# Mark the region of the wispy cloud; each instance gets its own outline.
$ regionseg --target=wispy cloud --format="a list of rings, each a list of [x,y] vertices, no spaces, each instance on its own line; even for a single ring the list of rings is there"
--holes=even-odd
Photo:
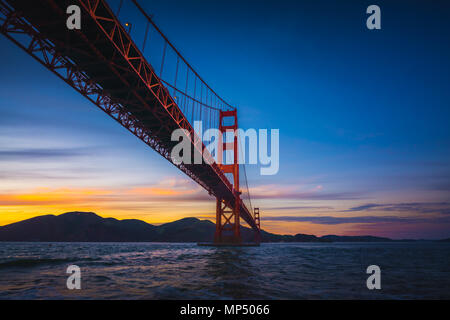
[[[253,187],[251,191],[252,198],[257,199],[281,199],[304,200],[351,200],[360,199],[364,196],[364,192],[326,192],[322,186],[318,185],[309,189],[303,190],[298,186],[292,185],[263,185],[261,186]]]
[[[410,203],[398,203],[382,204],[370,203],[358,206],[353,207],[344,211],[347,212],[371,211],[388,212],[399,212],[422,213],[433,213],[450,214],[450,202],[412,202]]]
[[[28,181],[33,180],[35,181],[52,180],[70,181],[86,179],[86,176],[95,176],[98,172],[91,169],[85,168],[80,168],[77,170],[66,169],[63,171],[57,168],[49,169],[44,169],[44,168],[33,170],[21,168],[14,168],[5,170],[0,168],[0,179],[7,180],[11,180]]]
[[[22,206],[45,205],[76,205],[126,203],[130,204],[143,203],[150,203],[156,201],[168,201],[172,204],[179,202],[191,202],[211,200],[211,197],[200,187],[189,181],[181,179],[167,179],[153,185],[124,188],[38,188],[25,192],[11,192],[0,194],[0,206]]]
[[[270,221],[297,222],[309,222],[315,224],[329,225],[333,225],[355,223],[373,224],[380,223],[446,223],[450,223],[450,217],[436,218],[403,217],[389,216],[367,216],[345,217],[323,216],[268,216],[263,218],[263,220]]]
[[[0,160],[12,160],[16,161],[31,160],[43,159],[58,158],[62,158],[82,156],[88,154],[87,149],[85,148],[66,148],[68,149],[56,148],[40,149],[34,148],[26,148],[22,149],[6,149],[0,150]]]
[[[331,210],[335,208],[328,206],[282,206],[278,207],[271,207],[267,209],[274,210],[316,210]]]

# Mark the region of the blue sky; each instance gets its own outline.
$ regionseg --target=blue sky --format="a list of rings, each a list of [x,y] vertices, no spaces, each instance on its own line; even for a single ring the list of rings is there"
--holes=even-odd
[[[450,236],[450,130],[448,124],[450,117],[450,24],[448,5],[438,1],[376,1],[381,8],[382,30],[367,30],[366,24],[368,1],[182,1],[140,1],[168,37],[209,84],[230,103],[238,107],[240,127],[280,129],[280,172],[274,176],[260,176],[258,167],[248,168],[249,182],[255,196],[255,204],[261,207],[263,222],[268,230],[281,233],[350,234],[368,233],[393,237],[438,238]],[[6,39],[1,36],[0,141],[0,216],[4,212],[3,224],[36,214],[44,208],[53,214],[63,209],[92,209],[105,216],[132,217],[158,223],[186,216],[213,217],[214,202],[206,196],[181,198],[175,208],[169,195],[154,194],[156,189],[202,192],[173,167]],[[85,203],[13,202],[10,197],[44,192],[74,196],[87,188],[96,196]],[[123,195],[137,188],[151,189],[149,199],[133,198],[133,204],[123,199]],[[132,20],[135,16],[125,9],[121,14]],[[99,197],[99,190],[109,190],[108,197]],[[143,33],[136,21],[134,33]]]

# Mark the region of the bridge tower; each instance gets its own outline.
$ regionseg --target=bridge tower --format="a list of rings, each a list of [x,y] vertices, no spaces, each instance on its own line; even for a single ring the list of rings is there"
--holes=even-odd
[[[220,111],[219,122],[219,130],[221,134],[218,143],[219,148],[217,157],[219,166],[222,171],[233,175],[233,191],[235,194],[235,203],[233,204],[224,199],[216,198],[216,228],[214,240],[215,243],[241,243],[240,224],[240,213],[239,211],[241,202],[239,185],[238,140],[237,131],[238,127],[237,116],[237,109],[230,111]],[[233,151],[233,163],[228,163],[223,161],[223,155],[227,151]],[[223,137],[227,138],[230,133],[234,134],[233,142],[223,141]]]
[[[259,208],[254,208],[254,219],[257,226],[258,230],[259,231],[255,232],[255,242],[259,243],[261,241],[260,228],[260,217]]]
[[[260,228],[260,221],[259,208],[254,208],[254,217],[256,224],[258,228],[259,230]]]

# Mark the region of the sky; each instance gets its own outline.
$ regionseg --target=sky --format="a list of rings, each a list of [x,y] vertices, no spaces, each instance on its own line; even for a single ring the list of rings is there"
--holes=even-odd
[[[309,234],[372,235],[396,238],[419,238],[436,239],[450,237],[450,12],[444,1],[313,1],[189,0],[141,1],[143,6],[176,47],[213,89],[238,109],[240,128],[280,129],[280,171],[274,176],[261,176],[258,165],[249,166],[247,173],[253,205],[260,207],[262,228],[271,232],[286,234],[304,233]],[[215,200],[164,159],[4,37],[0,36],[0,226],[43,214],[58,214],[70,211],[92,211],[102,216],[123,219],[140,219],[150,223],[158,224],[186,217],[214,220]],[[368,30],[366,8],[375,3],[381,8],[381,30]],[[122,14],[132,21],[136,17],[124,7]],[[142,28],[135,22],[134,33],[142,33]],[[110,1],[112,9],[119,1]]]

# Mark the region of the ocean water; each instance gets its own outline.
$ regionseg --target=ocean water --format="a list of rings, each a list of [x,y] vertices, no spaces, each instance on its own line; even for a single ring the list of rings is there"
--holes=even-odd
[[[226,248],[200,247],[194,244],[140,243],[0,243],[0,299],[439,299],[450,298],[450,243],[415,242],[411,243],[289,243],[263,244],[259,247]],[[368,290],[366,286],[366,267],[373,264],[381,267],[381,290]],[[67,267],[74,264],[81,268],[81,290],[67,290]]]

